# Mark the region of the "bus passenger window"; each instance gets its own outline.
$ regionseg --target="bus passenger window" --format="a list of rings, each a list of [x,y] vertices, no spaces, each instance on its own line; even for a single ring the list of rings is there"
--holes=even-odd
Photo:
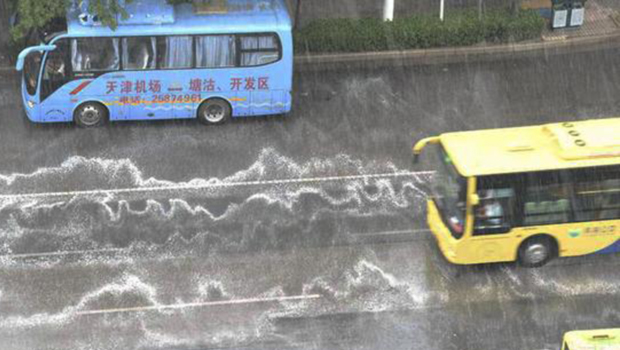
[[[157,38],[157,59],[159,68],[165,69],[192,68],[193,52],[193,40],[191,36],[171,36],[169,37],[161,37]]]
[[[241,46],[241,66],[258,66],[278,61],[280,58],[280,47],[278,39],[275,35],[253,35],[251,36],[243,36],[240,38]]]
[[[474,235],[504,233],[509,232],[511,227],[512,215],[514,207],[514,190],[509,187],[504,189],[497,189],[481,190],[477,192],[480,198],[480,204],[475,207],[474,214],[475,218],[474,229]]]
[[[123,68],[126,70],[136,70],[155,69],[155,60],[156,42],[155,38],[147,37],[135,37],[131,38],[123,38]]]
[[[234,37],[230,35],[211,35],[205,36],[196,37],[196,66],[200,68],[210,68],[233,67],[235,66],[236,58],[236,45]]]
[[[109,38],[83,38],[79,39],[73,39],[71,45],[71,53],[73,72],[79,72],[108,71],[118,70],[120,65],[119,50],[119,39]]]
[[[539,179],[533,179],[532,185],[527,188],[524,199],[524,206],[523,208],[525,225],[541,225],[563,223],[569,222],[571,210],[570,204],[571,192],[569,186],[558,181],[560,180],[554,176],[546,176]]]
[[[576,221],[591,221],[620,219],[620,169],[608,168],[610,169],[599,169],[596,171],[579,171],[575,172],[576,181],[574,186],[576,203],[575,208],[575,217]]]

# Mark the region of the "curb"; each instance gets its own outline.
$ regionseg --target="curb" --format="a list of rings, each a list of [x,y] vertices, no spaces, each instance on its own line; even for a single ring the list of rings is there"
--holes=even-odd
[[[613,46],[620,46],[620,30],[612,34],[563,40],[545,41],[531,43],[509,44],[488,46],[409,50],[405,51],[393,51],[354,53],[304,55],[295,57],[295,69],[300,71],[309,70],[325,70],[357,66],[370,66],[374,67],[442,64],[463,62],[493,60],[505,58],[525,57],[543,52],[547,55],[551,55],[572,52],[588,51],[606,44]]]

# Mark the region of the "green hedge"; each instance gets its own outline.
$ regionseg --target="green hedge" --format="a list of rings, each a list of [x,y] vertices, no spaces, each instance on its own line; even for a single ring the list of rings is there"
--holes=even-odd
[[[537,11],[521,11],[517,13],[501,10],[486,11],[481,19],[477,11],[461,11],[447,14],[443,23],[437,16],[419,15],[396,19],[392,22],[385,22],[379,19],[322,19],[314,21],[294,33],[295,43],[295,52],[300,53],[359,52],[414,49],[453,46],[467,46],[485,42],[490,43],[502,43],[532,39],[540,35],[546,23]]]

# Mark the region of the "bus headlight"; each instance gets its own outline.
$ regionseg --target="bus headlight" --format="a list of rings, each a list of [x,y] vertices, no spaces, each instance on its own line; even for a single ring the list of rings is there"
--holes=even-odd
[[[27,103],[28,107],[31,109],[35,107],[35,103],[32,101],[28,100]]]

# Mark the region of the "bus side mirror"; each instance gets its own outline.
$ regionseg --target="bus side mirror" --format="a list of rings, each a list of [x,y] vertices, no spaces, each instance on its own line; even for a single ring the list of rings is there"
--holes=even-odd
[[[35,46],[24,49],[19,55],[17,61],[16,66],[16,70],[18,71],[22,71],[24,67],[26,57],[33,52],[38,51],[43,52],[47,52],[52,51],[56,49],[56,45],[42,45],[38,46]]]
[[[471,194],[470,197],[470,203],[472,206],[476,206],[480,204],[480,198],[478,194]]]
[[[419,160],[419,157],[422,151],[427,144],[434,144],[439,143],[439,137],[431,137],[420,140],[416,143],[413,148],[413,156],[414,154],[413,163],[417,164]]]

